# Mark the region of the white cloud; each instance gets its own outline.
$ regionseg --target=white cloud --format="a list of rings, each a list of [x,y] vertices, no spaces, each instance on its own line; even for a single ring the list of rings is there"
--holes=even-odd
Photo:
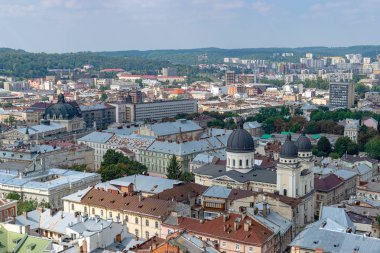
[[[252,3],[252,7],[253,9],[261,14],[266,14],[271,11],[272,8],[270,4],[266,3],[265,1],[259,0],[257,1],[256,1]]]

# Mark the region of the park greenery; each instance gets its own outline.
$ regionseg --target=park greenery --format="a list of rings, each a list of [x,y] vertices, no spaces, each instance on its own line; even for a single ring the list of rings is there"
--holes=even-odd
[[[121,153],[109,148],[103,157],[103,161],[100,168],[97,172],[101,175],[102,181],[107,181],[119,178],[126,176],[138,174],[142,174],[147,172],[147,167],[139,162],[130,160],[129,158],[125,156]]]

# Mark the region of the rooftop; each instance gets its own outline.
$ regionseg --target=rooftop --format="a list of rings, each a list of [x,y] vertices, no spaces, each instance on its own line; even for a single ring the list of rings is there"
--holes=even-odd
[[[259,247],[266,243],[273,235],[273,232],[268,229],[267,228],[251,218],[249,216],[231,213],[224,222],[224,217],[218,217],[212,220],[207,220],[203,221],[191,218],[183,217],[178,217],[178,225],[168,225],[170,226],[182,229],[186,229],[187,231],[192,233],[216,238],[224,240],[229,241],[251,245],[259,246]],[[247,230],[244,229],[244,223],[250,223]],[[237,226],[236,231],[234,226],[235,222]]]

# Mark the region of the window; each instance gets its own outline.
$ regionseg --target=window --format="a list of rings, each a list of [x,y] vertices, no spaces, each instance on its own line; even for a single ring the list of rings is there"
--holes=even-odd
[[[242,164],[242,160],[239,160],[239,165],[241,168]]]
[[[84,207],[84,213],[87,213],[87,207]]]
[[[159,226],[159,224],[157,220],[155,223],[155,228],[158,228]]]
[[[145,234],[147,240],[148,238],[149,240],[149,234],[148,230]]]
[[[139,230],[137,229],[135,229],[135,234],[138,238],[139,234]]]
[[[138,217],[135,217],[135,223],[138,224],[139,222],[138,221]]]
[[[146,219],[146,226],[149,226],[149,221],[150,220]],[[148,237],[147,236],[147,238],[148,238]]]
[[[95,214],[95,208],[92,208],[92,214]]]
[[[233,159],[233,160],[232,163],[233,161],[233,166],[235,166],[235,159]]]
[[[109,212],[109,217],[112,218],[112,212]]]
[[[235,250],[240,250],[240,245],[239,244],[235,244]]]
[[[74,204],[71,204],[71,209],[74,210],[75,208]]]
[[[102,209],[100,212],[100,213],[102,217],[104,213]]]
[[[253,253],[253,247],[249,247],[248,251],[249,253]]]
[[[226,242],[224,241],[222,241],[221,247],[224,248],[226,247]]]
[[[305,185],[305,195],[307,192],[307,185]]]
[[[249,160],[247,158],[246,162],[246,166],[249,166]]]
[[[283,195],[286,196],[287,196],[287,189],[284,189],[283,191]]]

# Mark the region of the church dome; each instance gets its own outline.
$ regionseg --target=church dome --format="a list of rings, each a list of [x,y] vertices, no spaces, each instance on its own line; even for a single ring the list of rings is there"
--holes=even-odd
[[[46,108],[44,116],[45,118],[54,119],[61,119],[68,120],[74,118],[75,116],[80,117],[81,115],[80,111],[75,107],[69,103],[66,103],[65,99],[63,94],[59,94],[61,95],[58,95],[58,102]]]
[[[249,132],[244,129],[243,128],[243,123],[242,121],[238,123],[238,128],[233,131],[229,137],[227,143],[227,152],[244,153],[250,152],[254,152],[255,148],[254,147],[254,142],[252,137],[249,133]]]
[[[299,152],[310,152],[312,149],[312,145],[308,137],[306,137],[304,133],[298,138],[298,139],[296,143]]]
[[[281,145],[280,153],[280,157],[285,158],[297,158],[298,156],[298,149],[296,145],[291,139],[291,135],[289,134],[286,139],[286,140],[282,146]]]

